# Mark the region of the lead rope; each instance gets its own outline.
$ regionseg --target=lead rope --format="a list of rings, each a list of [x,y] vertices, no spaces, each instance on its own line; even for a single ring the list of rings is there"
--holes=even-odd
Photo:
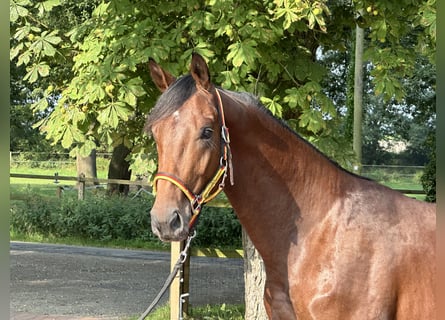
[[[144,320],[153,309],[159,302],[173,281],[179,271],[186,260],[188,256],[188,251],[190,247],[191,240],[197,235],[195,229],[192,234],[188,236],[184,249],[180,253],[179,257],[172,271],[165,281],[163,286],[157,295],[149,306],[144,312],[137,320]]]

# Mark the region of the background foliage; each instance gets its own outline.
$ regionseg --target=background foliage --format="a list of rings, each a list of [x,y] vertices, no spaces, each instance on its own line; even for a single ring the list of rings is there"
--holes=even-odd
[[[109,148],[123,143],[132,150],[132,157],[143,161],[145,169],[155,170],[153,144],[142,133],[143,121],[159,95],[147,75],[146,63],[151,56],[176,76],[187,72],[191,52],[196,51],[207,59],[215,82],[228,89],[249,91],[258,95],[262,101],[276,116],[281,117],[330,156],[346,166],[353,156],[348,136],[347,113],[351,111],[346,98],[351,92],[350,83],[328,81],[339,78],[338,71],[344,69],[343,76],[350,79],[354,37],[353,30],[357,24],[366,29],[366,46],[365,55],[369,68],[369,79],[373,84],[373,92],[387,101],[393,99],[400,104],[408,92],[403,80],[413,75],[416,58],[421,55],[433,62],[435,55],[435,1],[404,0],[395,2],[358,0],[348,1],[227,0],[155,1],[130,0],[90,1],[50,0],[42,1],[10,0],[11,31],[11,60],[20,68],[25,68],[24,80],[30,85],[32,110],[38,121],[35,125],[54,143],[70,150],[72,154],[88,155],[93,148]],[[329,55],[336,57],[336,65],[328,64]]]

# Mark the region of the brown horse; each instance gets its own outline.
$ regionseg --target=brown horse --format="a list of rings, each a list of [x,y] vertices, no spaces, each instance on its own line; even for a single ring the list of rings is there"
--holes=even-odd
[[[269,319],[435,319],[435,230],[436,224],[435,205],[411,199],[391,189],[343,170],[273,116],[251,94],[232,92],[215,87],[211,82],[208,67],[203,58],[194,53],[189,74],[177,79],[150,60],[151,77],[163,93],[147,120],[146,129],[152,133],[157,145],[160,173],[153,182],[158,192],[151,212],[153,232],[163,241],[177,241],[186,239],[191,227],[190,222],[199,212],[202,198],[223,188],[240,221],[264,260],[267,275],[264,298]],[[231,130],[229,139],[226,125]],[[233,179],[225,181],[232,174]]]

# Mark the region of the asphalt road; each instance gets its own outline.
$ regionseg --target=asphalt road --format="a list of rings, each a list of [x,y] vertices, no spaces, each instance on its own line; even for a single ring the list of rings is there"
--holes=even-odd
[[[123,318],[141,314],[159,291],[169,273],[170,263],[170,253],[73,246],[16,242],[10,242],[10,306],[11,318],[18,319],[20,314],[33,315],[63,315],[81,317]],[[242,303],[244,294],[243,263],[242,259],[227,259],[192,257],[190,273],[190,302],[191,306],[221,303]],[[159,304],[167,304],[168,292]]]

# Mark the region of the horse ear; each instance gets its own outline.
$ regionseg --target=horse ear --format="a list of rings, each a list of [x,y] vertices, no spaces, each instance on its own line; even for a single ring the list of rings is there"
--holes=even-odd
[[[190,70],[191,74],[195,81],[197,86],[202,88],[206,90],[209,90],[211,85],[210,78],[209,70],[207,64],[202,56],[196,53],[192,53],[192,59],[190,67]]]
[[[150,74],[153,81],[160,91],[163,92],[177,79],[168,72],[162,69],[154,60],[150,58],[149,63]]]

